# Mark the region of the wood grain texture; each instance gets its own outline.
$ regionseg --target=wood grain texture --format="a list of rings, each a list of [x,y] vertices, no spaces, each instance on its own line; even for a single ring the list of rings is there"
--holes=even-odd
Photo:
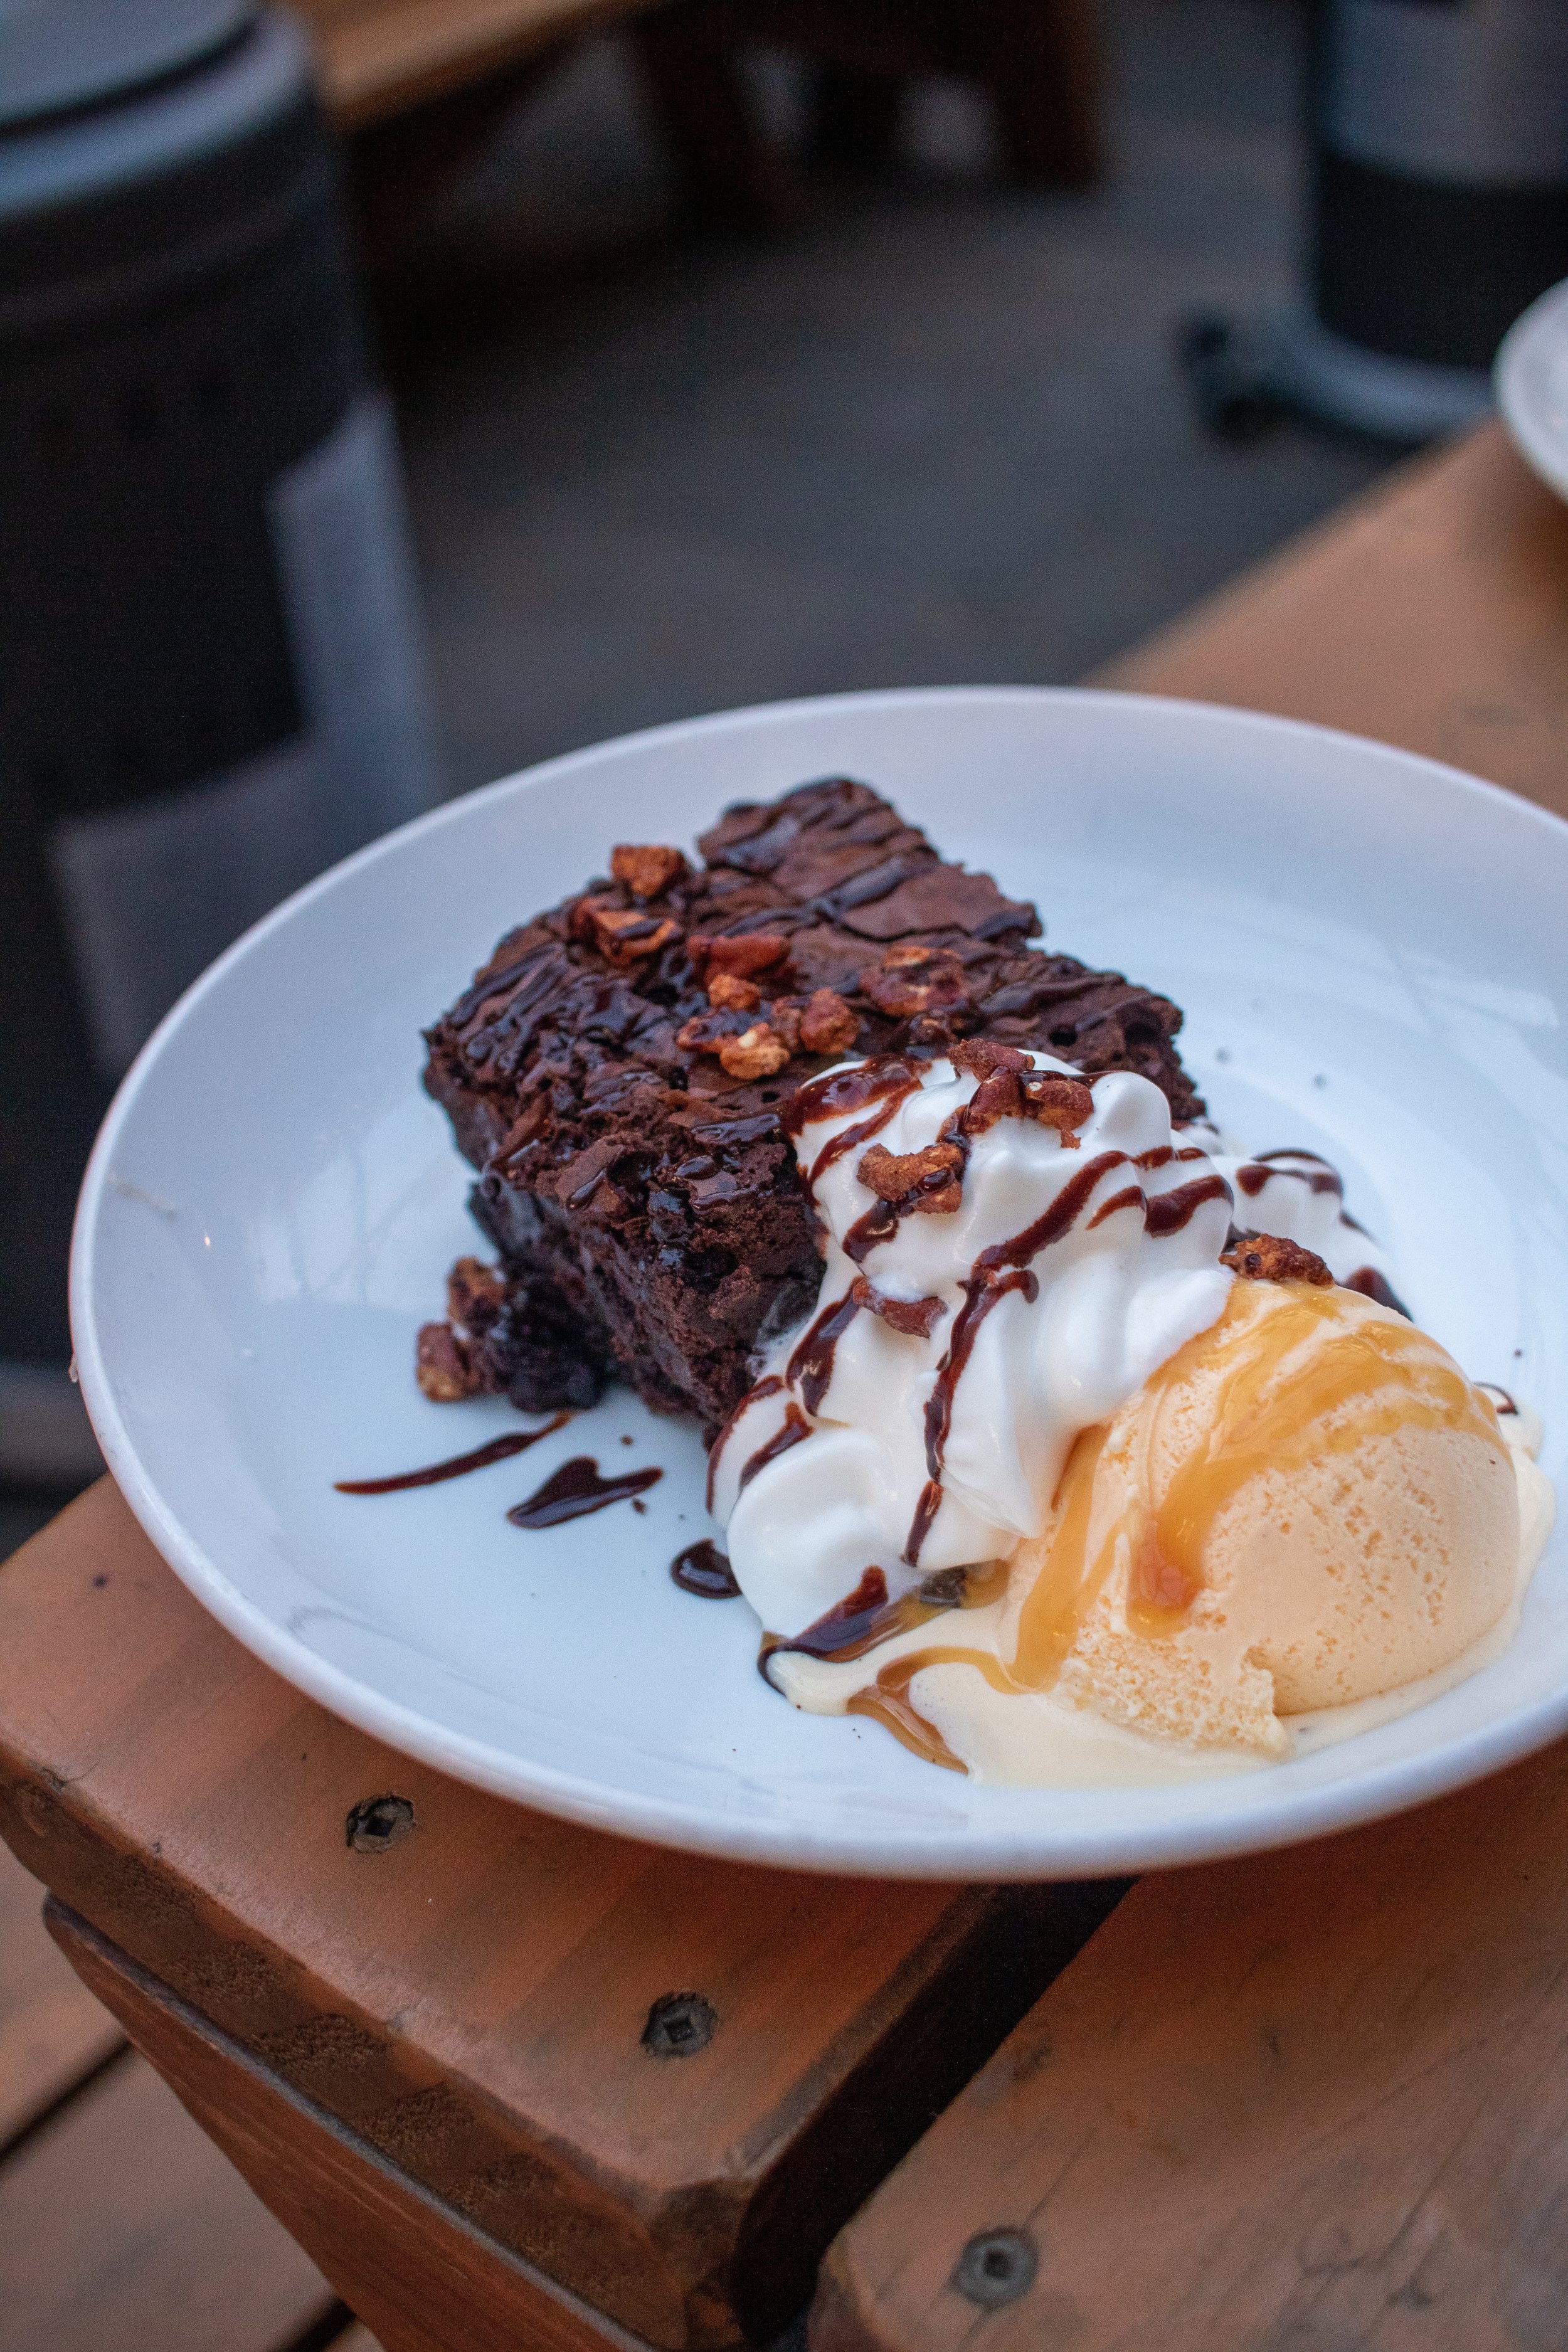
[[[43,1889],[9,1853],[0,1847],[0,2149],[10,2142],[121,2045],[123,2038],[113,2020],[84,1988],[50,1941],[40,1920]]]
[[[7,2352],[280,2352],[329,2309],[334,2298],[324,2279],[143,2061],[129,2055],[85,2091],[0,2169],[0,2339]]]
[[[51,1901],[47,1922],[62,1950],[168,2083],[184,2108],[249,2183],[365,2324],[361,2352],[645,2352],[639,2343],[488,2239],[277,2078],[75,1915]]]
[[[1559,2352],[1568,2336],[1568,1747],[1563,1746],[1415,1814],[1303,1849],[1145,1879],[840,2238],[828,2256],[812,2335],[814,2352],[953,2352],[982,2329],[985,2352],[1034,2352],[1047,2343],[1079,2352]],[[975,2233],[1021,2226],[1038,2248],[1038,2278],[1019,2300],[984,2315],[950,2284],[961,2250]]]
[[[1445,452],[1415,461],[1179,620],[1173,627],[1096,673],[1092,684],[1184,696],[1298,717],[1374,737],[1457,764],[1568,815],[1568,507],[1525,468],[1500,425],[1489,424]]]
[[[827,1880],[699,1861],[587,1832],[482,1795],[386,1750],[310,1703],[244,1653],[185,1593],[104,1481],[0,1570],[0,1831],[55,1893],[270,2069],[503,2245],[648,2341],[669,2347],[726,2345],[743,2325],[763,2338],[805,2298],[821,2246],[1105,1914],[1112,1890],[994,1891]],[[716,2011],[717,2030],[700,2053],[660,2059],[642,2045],[652,2004],[678,1993],[701,1993]],[[344,1821],[356,1801],[391,1792],[411,1801],[417,1827],[384,1853],[351,1851]]]
[[[653,5],[656,0],[300,0],[300,9],[314,36],[323,97],[339,128],[351,131],[447,94],[572,38]]]

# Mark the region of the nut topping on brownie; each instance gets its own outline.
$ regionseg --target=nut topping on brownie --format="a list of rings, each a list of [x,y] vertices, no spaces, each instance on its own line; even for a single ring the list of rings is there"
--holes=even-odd
[[[1175,1005],[1142,987],[1026,944],[1041,927],[1032,905],[1005,899],[989,877],[943,863],[923,835],[867,786],[837,778],[730,810],[701,839],[698,869],[672,846],[620,845],[608,877],[506,936],[471,986],[430,1033],[426,1087],[451,1116],[460,1147],[480,1172],[471,1206],[500,1256],[504,1307],[451,1327],[452,1349],[423,1341],[428,1393],[505,1392],[527,1411],[586,1402],[606,1375],[626,1380],[650,1403],[716,1427],[744,1391],[752,1348],[805,1310],[821,1276],[811,1213],[777,1114],[796,1086],[846,1055],[994,1054],[996,1114],[1042,1118],[1069,1139],[1087,1089],[1062,1078],[1037,1099],[1005,1048],[1039,1048],[1089,1073],[1131,1067],[1162,1086],[1179,1121],[1202,1108],[1172,1045],[1182,1018]]]

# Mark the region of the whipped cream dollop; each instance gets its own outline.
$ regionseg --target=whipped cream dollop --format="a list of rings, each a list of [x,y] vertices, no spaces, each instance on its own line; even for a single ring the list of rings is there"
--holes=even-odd
[[[1293,1241],[1321,1257],[1337,1283],[1406,1312],[1389,1281],[1389,1260],[1380,1246],[1344,1209],[1342,1179],[1331,1161],[1300,1148],[1248,1154],[1205,1118],[1180,1129],[1181,1139],[1204,1146],[1212,1164],[1232,1187],[1234,1224],[1241,1234],[1267,1234]]]
[[[1121,1071],[1093,1077],[1038,1052],[990,1070],[985,1047],[921,1064],[893,1056],[837,1066],[798,1090],[788,1109],[797,1161],[826,1236],[823,1286],[811,1315],[768,1348],[758,1381],[712,1449],[710,1496],[739,1586],[771,1633],[788,1638],[811,1625],[877,1568],[894,1601],[935,1571],[1001,1559],[1043,1529],[1071,1446],[1082,1431],[1109,1420],[1172,1354],[1221,1316],[1233,1278],[1217,1262],[1232,1221],[1232,1188],[1200,1139],[1173,1130],[1166,1097],[1150,1080]]]

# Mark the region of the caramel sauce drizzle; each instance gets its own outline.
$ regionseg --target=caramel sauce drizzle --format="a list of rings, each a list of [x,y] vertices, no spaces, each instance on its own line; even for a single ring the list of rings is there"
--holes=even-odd
[[[998,1561],[939,1572],[896,1601],[888,1601],[885,1573],[876,1566],[868,1567],[853,1592],[793,1640],[766,1634],[758,1656],[759,1672],[770,1682],[769,1663],[773,1656],[792,1651],[836,1664],[851,1663],[899,1635],[955,1608],[980,1608],[999,1598],[1007,1582],[1007,1564]],[[993,1657],[961,1646],[941,1645],[890,1662],[879,1671],[875,1684],[851,1696],[845,1712],[878,1719],[902,1744],[927,1760],[961,1772],[966,1769],[932,1725],[919,1714],[908,1694],[911,1679],[924,1665],[952,1662],[973,1663],[999,1690],[1014,1686]]]
[[[1205,1552],[1217,1518],[1247,1482],[1266,1469],[1296,1470],[1406,1426],[1450,1430],[1494,1445],[1500,1438],[1493,1411],[1427,1337],[1404,1323],[1342,1323],[1333,1291],[1295,1283],[1281,1286],[1289,1299],[1259,1321],[1247,1308],[1247,1286],[1238,1285],[1220,1322],[1179,1349],[1149,1383],[1152,1412],[1201,1370],[1219,1376],[1215,1409],[1201,1441],[1181,1460],[1160,1503],[1138,1494],[1095,1538],[1096,1477],[1108,1433],[1104,1427],[1082,1433],[1070,1455],[1054,1503],[1058,1517],[1045,1559],[1023,1611],[1012,1675],[1016,1687],[1049,1688],[1120,1556],[1129,1561],[1128,1623],[1152,1639],[1177,1630],[1204,1585]]]

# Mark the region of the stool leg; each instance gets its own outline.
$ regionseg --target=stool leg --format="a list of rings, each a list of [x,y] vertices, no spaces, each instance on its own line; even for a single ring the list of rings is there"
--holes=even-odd
[[[812,78],[810,148],[814,161],[844,171],[871,173],[888,169],[896,158],[906,84],[893,77],[862,72],[829,61],[819,66]]]
[[[1100,110],[1101,70],[1097,0],[992,0],[981,35],[996,110],[1004,168],[1011,181],[1023,185],[1070,187],[1092,184],[1104,167]]]
[[[757,122],[737,62],[733,11],[704,0],[676,0],[674,4],[633,20],[627,30],[644,92],[684,178],[689,205],[699,218],[774,232],[794,226],[805,211],[803,193],[788,161],[765,136]]]

